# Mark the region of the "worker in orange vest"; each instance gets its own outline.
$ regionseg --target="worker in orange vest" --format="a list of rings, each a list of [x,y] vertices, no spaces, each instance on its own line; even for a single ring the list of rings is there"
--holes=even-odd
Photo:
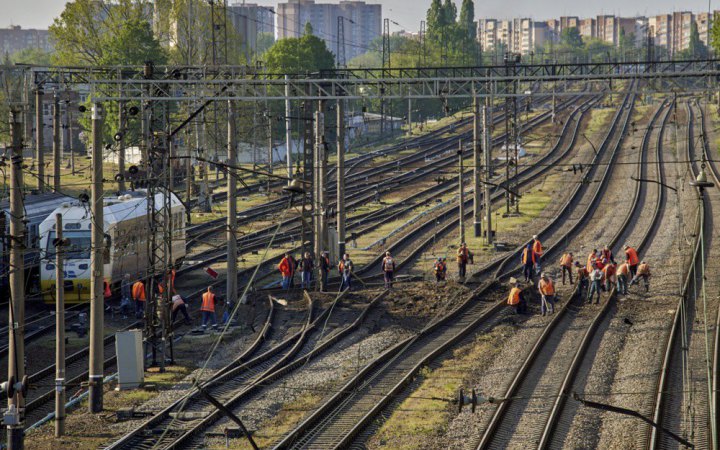
[[[533,272],[533,268],[535,264],[535,254],[532,248],[532,244],[528,243],[525,249],[523,250],[521,258],[521,262],[523,266],[523,273],[526,283],[532,281]]]
[[[563,254],[560,260],[561,269],[562,273],[562,284],[565,285],[565,279],[566,271],[568,276],[570,285],[573,285],[572,270],[573,260],[573,255],[572,251],[567,253]]]
[[[279,271],[281,272],[282,278],[282,289],[286,290],[290,288],[290,279],[293,273],[293,269],[291,259],[291,255],[287,251],[278,266]]]
[[[537,235],[533,235],[532,249],[535,256],[535,269],[537,275],[541,270],[541,261],[544,251],[541,243]]]
[[[602,250],[600,256],[602,258],[606,259],[606,260],[615,264],[614,256],[612,250],[608,247],[610,246],[604,246]]]
[[[208,286],[207,290],[202,296],[201,310],[202,320],[202,328],[205,329],[208,323],[212,321],[212,327],[215,328],[217,327],[217,323],[215,311],[215,306],[217,300],[213,290],[212,286]]]
[[[541,275],[541,278],[538,285],[538,289],[541,296],[541,310],[543,317],[547,313],[554,314],[555,294],[555,288],[553,280],[547,275],[544,271]]]
[[[630,285],[634,285],[636,283],[641,279],[644,281],[645,289],[647,293],[649,290],[649,279],[651,276],[649,265],[646,261],[643,261],[638,265],[636,274],[630,283]]]
[[[602,269],[604,276],[605,290],[609,292],[612,286],[616,284],[616,266],[612,262],[608,262]]]
[[[589,276],[589,272],[586,267],[581,265],[579,261],[575,261],[574,263],[576,270],[577,279],[579,286],[579,295],[582,296],[583,294],[583,290],[588,288],[588,284]]]
[[[515,314],[524,314],[526,311],[525,305],[525,301],[522,294],[522,290],[519,282],[515,282],[513,286],[510,291],[507,302],[509,306],[513,307]]]
[[[135,314],[137,319],[142,318],[144,313],[146,300],[146,293],[145,286],[142,280],[138,279],[132,286],[132,297],[135,302]]]
[[[471,264],[473,261],[473,254],[468,248],[465,242],[463,242],[457,252],[458,274],[460,279],[464,280],[466,273],[466,267],[469,261]]]
[[[619,265],[616,272],[617,284],[617,292],[622,295],[627,295],[627,289],[629,278],[630,271],[629,264],[626,262]]]
[[[177,293],[174,286],[176,274],[176,269],[172,269],[166,273],[160,283],[158,283],[158,290],[160,294],[164,294],[165,286],[169,285],[170,296],[176,295]]]
[[[640,261],[636,250],[628,245],[626,244],[624,248],[626,256],[626,262],[628,263],[631,277],[634,278],[636,277],[638,265]]]
[[[597,249],[593,249],[592,253],[588,256],[587,261],[586,268],[590,273],[593,269],[593,265],[597,262],[598,254]]]
[[[434,271],[436,279],[436,284],[446,280],[447,267],[442,257],[438,257],[437,261],[434,264]]]

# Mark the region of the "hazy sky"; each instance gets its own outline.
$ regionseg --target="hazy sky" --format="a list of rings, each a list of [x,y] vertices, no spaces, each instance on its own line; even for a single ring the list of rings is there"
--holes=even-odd
[[[476,10],[476,17],[485,17],[508,18],[523,16],[529,16],[539,20],[565,15],[592,16],[599,14],[634,15],[651,15],[662,12],[671,12],[675,10],[690,10],[694,12],[707,11],[707,1],[689,0],[604,0],[601,5],[597,2],[577,2],[577,0],[556,0],[539,2],[535,0],[475,0]],[[47,28],[64,7],[65,0],[0,0],[0,28],[12,24],[20,25],[26,28]],[[420,21],[424,19],[430,0],[365,0],[371,3],[381,3],[383,7],[383,16],[395,21],[408,30],[417,31]],[[275,5],[278,1],[254,0],[263,5]],[[714,0],[713,8],[720,8],[720,1]],[[458,11],[461,0],[455,0],[458,5]],[[323,3],[329,0],[315,0]],[[227,3],[236,3],[231,0]]]

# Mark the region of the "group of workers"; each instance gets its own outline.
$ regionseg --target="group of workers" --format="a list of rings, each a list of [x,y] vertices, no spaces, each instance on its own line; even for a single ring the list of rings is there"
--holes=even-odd
[[[457,251],[456,257],[458,269],[458,279],[463,282],[467,273],[467,264],[474,264],[474,256],[464,241],[460,246]],[[447,265],[446,258],[442,257],[438,257],[434,264],[433,269],[436,282],[439,283],[447,280]]]
[[[145,281],[140,277],[133,282],[130,274],[126,273],[121,283],[121,293],[120,312],[125,319],[130,314],[134,313],[136,319],[142,319],[145,314],[145,310],[148,297]],[[170,270],[157,284],[156,295],[162,296],[167,288],[171,292],[171,319],[173,324],[181,313],[184,318],[185,325],[192,325],[192,320],[189,314],[187,302],[177,292],[175,288],[175,270]],[[206,329],[208,324],[217,329],[216,307],[219,297],[213,291],[212,286],[208,286],[207,290],[202,294],[200,307],[202,328]],[[224,325],[230,318],[230,313],[234,306],[234,302],[228,300],[225,305],[222,322]]]
[[[559,262],[563,286],[567,281],[573,286],[573,267],[579,284],[579,296],[586,292],[587,303],[592,303],[594,296],[596,305],[600,300],[601,291],[611,291],[613,286],[619,295],[627,295],[629,286],[642,282],[645,288],[645,292],[649,292],[649,285],[651,276],[649,263],[639,258],[637,250],[629,245],[624,245],[625,260],[618,264],[615,260],[612,250],[607,245],[599,252],[596,248],[589,254],[585,266],[575,260],[572,252],[567,252],[562,255]],[[538,292],[540,296],[542,315],[554,313],[554,308],[556,293],[554,282],[546,272],[541,272],[541,260],[543,253],[542,245],[537,236],[533,236],[533,240],[523,249],[522,258],[523,275],[526,283],[533,281],[533,275],[539,273]],[[512,284],[507,303],[519,314],[526,313],[527,305],[523,296],[520,282],[516,281]]]
[[[277,267],[282,277],[281,286],[285,291],[295,287],[295,276],[298,271],[301,275],[301,289],[310,289],[315,279],[314,272],[317,266],[310,252],[305,252],[301,258],[295,259],[291,252],[286,252]],[[341,283],[340,290],[351,289],[354,266],[349,254],[345,253],[338,264],[338,271],[341,277]],[[320,258],[319,265],[319,270],[321,275],[320,282],[320,288],[321,292],[326,292],[328,288],[328,280],[332,267],[328,251],[323,251]],[[392,284],[393,275],[395,267],[389,252],[387,252],[383,263],[383,272],[385,273],[386,287]],[[392,264],[385,264],[388,259]]]

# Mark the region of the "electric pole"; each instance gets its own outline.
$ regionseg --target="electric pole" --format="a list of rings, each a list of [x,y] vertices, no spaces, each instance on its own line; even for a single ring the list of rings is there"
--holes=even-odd
[[[237,204],[236,200],[237,182],[237,173],[228,166],[228,181],[227,224],[227,239],[228,243],[226,293],[228,301],[236,301],[238,297],[237,292],[237,240],[236,236],[237,220]],[[236,147],[235,103],[232,100],[228,100],[228,132],[227,139],[228,161],[231,166],[237,164]]]
[[[125,163],[126,155],[124,134],[125,136],[125,127],[124,118],[125,114],[123,101],[118,101],[118,109],[119,131],[117,135],[119,139],[117,140],[118,148],[118,174],[120,175],[118,178],[118,190],[121,192],[125,190]],[[121,91],[120,95],[122,95]]]
[[[55,437],[60,437],[64,435],[65,425],[65,403],[66,399],[65,386],[65,324],[64,291],[63,230],[62,213],[57,213],[55,219],[56,241],[55,239],[56,265],[56,344],[55,415]]]
[[[412,134],[412,100],[410,97],[410,90],[408,87],[408,102],[407,123],[407,134],[409,138]]]
[[[491,246],[493,242],[492,225],[492,206],[489,182],[492,176],[492,114],[493,96],[485,99],[485,104],[483,107],[483,135],[485,154],[485,173],[484,198],[485,204],[486,226],[487,244]]]
[[[35,94],[36,105],[35,109],[36,119],[36,151],[37,167],[38,189],[41,193],[45,191],[44,180],[45,180],[44,151],[44,129],[43,106],[43,100],[42,102],[43,92],[39,85]]]
[[[102,169],[102,108],[100,103],[94,103],[92,109],[92,138],[93,142],[92,163],[91,213],[92,221],[91,247],[90,320],[90,351],[89,374],[89,413],[98,413],[103,411],[103,368],[104,307],[103,284],[104,266],[103,262],[104,239],[103,194]]]
[[[323,174],[324,159],[325,149],[323,101],[321,100],[317,102],[317,110],[315,114],[315,138],[313,167],[314,177],[314,200],[313,215],[315,219],[315,233],[314,252],[315,256],[318,260],[326,243],[326,234],[325,211],[326,204],[324,200],[327,196],[325,189],[325,180]]]
[[[268,173],[271,174],[273,173],[273,151],[272,128],[272,117],[268,108],[266,112],[267,116],[267,133],[268,155]],[[268,177],[267,184],[267,189],[269,195],[271,186],[271,177]]]
[[[337,130],[336,134],[337,138],[337,160],[336,165],[337,199],[336,203],[337,211],[338,258],[342,258],[345,252],[346,223],[345,208],[345,172],[344,168],[345,164],[345,126],[344,107],[343,100],[338,100],[336,105],[337,115]]]
[[[292,141],[291,132],[291,116],[290,91],[289,76],[285,74],[285,105],[286,147],[286,163],[287,169],[288,185],[293,177],[292,156],[292,150],[291,145]]]
[[[56,90],[53,97],[53,175],[53,186],[54,192],[60,192],[61,183],[60,182],[60,168],[62,156],[61,141],[61,132],[60,99]]]
[[[24,220],[25,215],[23,205],[23,177],[22,172],[23,154],[21,111],[13,107],[10,113],[10,124],[12,144],[12,150],[10,180],[10,236],[8,240],[10,244],[9,277],[11,300],[9,304],[8,375],[8,380],[23,381],[25,374],[25,353],[24,348],[25,322],[24,260],[26,237],[26,232]],[[15,390],[14,394],[8,396],[8,411],[5,416],[5,422],[7,426],[7,441],[9,450],[21,450],[24,446],[24,413],[25,401],[22,391]]]
[[[481,182],[482,167],[481,158],[482,155],[480,125],[481,119],[478,100],[477,96],[473,96],[473,182],[474,188],[473,199],[474,237],[482,237],[482,215]]]
[[[463,150],[463,145],[462,140],[459,140],[458,157],[459,155],[459,172],[458,176],[459,190],[459,233],[460,243],[465,242],[464,209],[464,190],[463,177],[464,173]]]

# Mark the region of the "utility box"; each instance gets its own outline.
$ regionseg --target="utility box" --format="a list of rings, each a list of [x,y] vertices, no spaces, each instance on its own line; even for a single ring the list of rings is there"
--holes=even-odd
[[[143,335],[141,330],[131,330],[116,333],[116,349],[118,373],[118,385],[117,390],[135,389],[143,385],[144,379]]]

